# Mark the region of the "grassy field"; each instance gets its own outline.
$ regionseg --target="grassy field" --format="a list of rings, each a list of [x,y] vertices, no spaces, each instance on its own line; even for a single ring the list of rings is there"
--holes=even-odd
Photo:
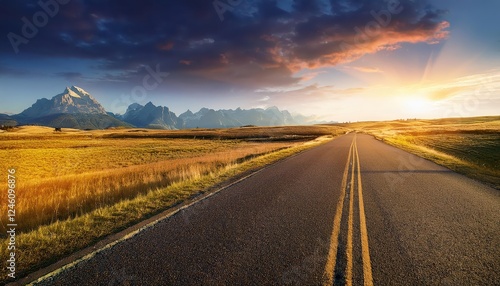
[[[16,239],[18,262],[17,273],[27,273],[92,244],[109,235],[161,212],[234,177],[276,161],[321,143],[317,138],[330,138],[351,131],[370,133],[379,139],[500,189],[500,117],[478,117],[474,118],[372,122],[301,127],[275,127],[265,128],[253,127],[226,129],[200,129],[176,131],[164,131],[141,129],[121,129],[101,131],[84,131],[67,129],[55,133],[52,128],[29,126],[0,133],[0,168],[6,175],[8,168],[15,168],[17,177],[16,218],[18,225]],[[0,253],[7,256],[6,215],[1,215]],[[6,214],[7,195],[0,197],[0,213]]]
[[[45,127],[24,127],[0,134],[0,170],[16,169],[17,181],[16,204],[18,273],[26,273],[94,243],[100,239],[156,214],[232,177],[273,162],[321,143],[317,138],[332,137],[346,132],[343,127],[312,126],[310,127],[240,128],[220,130],[160,131],[137,129],[94,131],[65,130],[61,133]],[[0,253],[7,256],[6,221],[7,217],[3,214],[1,221],[3,241],[0,245]],[[1,197],[0,213],[7,213],[7,195]]]
[[[371,134],[388,143],[413,153],[475,179],[486,183],[500,190],[500,115],[491,117],[455,118],[448,119],[395,121],[381,122],[364,122],[340,125],[354,130]]]

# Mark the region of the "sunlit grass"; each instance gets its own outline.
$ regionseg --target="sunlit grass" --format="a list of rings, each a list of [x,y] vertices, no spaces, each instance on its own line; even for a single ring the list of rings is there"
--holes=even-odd
[[[433,161],[472,178],[488,183],[494,187],[500,190],[500,133],[484,134],[465,134],[458,133],[454,134],[443,134],[421,135],[416,136],[412,135],[397,135],[385,138],[386,142],[414,153],[420,156]]]
[[[225,151],[242,146],[240,142],[233,140],[219,140],[215,141],[186,139],[134,139],[70,138],[55,138],[51,137],[38,140],[29,140],[21,139],[0,141],[0,158],[6,158],[0,162],[0,168],[5,169],[14,166],[20,171],[24,182],[54,177],[126,167],[171,159],[199,156],[211,152]],[[9,156],[16,160],[8,160]]]
[[[258,143],[228,140],[144,139],[109,139],[96,143],[83,145],[72,140],[66,142],[69,147],[64,147],[58,139],[54,142],[48,139],[41,144],[28,144],[16,150],[16,166],[18,179],[17,194],[16,217],[21,223],[17,231],[27,231],[42,225],[84,214],[95,209],[111,205],[124,199],[128,199],[151,190],[165,187],[176,182],[198,178],[253,155],[263,154],[292,146],[290,142]],[[12,167],[7,165],[8,160],[4,160],[1,168],[5,170]],[[0,212],[6,212],[5,205],[1,205]],[[6,156],[7,150],[0,150]]]
[[[4,134],[0,138],[0,168],[16,168],[18,177],[16,215],[18,226],[16,245],[18,258],[17,273],[26,273],[91,244],[108,235],[147,218],[187,199],[207,188],[249,170],[261,167],[321,143],[309,140],[325,134],[336,135],[345,133],[344,128],[312,127],[307,134],[308,127],[296,128],[260,128],[217,130],[203,130],[175,132],[147,131],[133,132],[125,131],[98,131],[91,133],[76,131],[59,134],[43,134],[44,129],[37,128],[35,133],[23,132]],[[6,213],[4,201],[7,197],[2,195],[0,212]],[[0,246],[0,253],[6,254],[7,239]],[[2,229],[7,223],[2,216]],[[172,139],[179,137],[199,139]],[[5,230],[0,235],[5,236]]]
[[[413,153],[475,179],[485,182],[500,190],[500,117],[492,117],[454,118],[448,119],[375,122],[363,122],[344,125],[355,130],[368,133],[388,143]]]

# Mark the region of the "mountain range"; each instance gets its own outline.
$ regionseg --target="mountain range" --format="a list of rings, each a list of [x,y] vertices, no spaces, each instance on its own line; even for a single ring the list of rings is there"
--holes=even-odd
[[[43,98],[36,101],[33,105],[17,115],[0,114],[0,125],[21,125],[32,124],[64,128],[93,129],[103,129],[113,127],[135,127],[170,130],[196,128],[223,128],[253,125],[260,126],[276,126],[308,124],[306,116],[293,116],[286,110],[281,111],[276,106],[265,109],[257,108],[245,110],[240,108],[225,110],[218,110],[203,108],[194,113],[189,110],[178,116],[167,107],[163,106],[155,106],[152,102],[142,105],[135,103],[131,104],[123,115],[114,114],[106,111],[102,105],[91,95],[81,88],[74,86],[66,87],[63,92],[49,99]]]

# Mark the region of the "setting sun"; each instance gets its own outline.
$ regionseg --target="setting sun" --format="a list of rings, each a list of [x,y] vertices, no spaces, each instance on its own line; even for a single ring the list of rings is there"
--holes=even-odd
[[[432,108],[434,103],[430,100],[422,97],[410,97],[404,100],[404,107],[407,112],[411,115],[416,115],[423,114],[429,112]]]

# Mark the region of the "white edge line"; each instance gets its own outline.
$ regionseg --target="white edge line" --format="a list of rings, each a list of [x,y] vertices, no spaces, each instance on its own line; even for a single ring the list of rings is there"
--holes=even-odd
[[[188,204],[176,209],[177,210],[172,211],[158,219],[143,226],[138,229],[127,234],[121,238],[110,243],[101,248],[90,253],[86,255],[47,274],[27,284],[28,285],[35,285],[35,283],[39,283],[64,271],[70,269],[74,267],[78,264],[92,258],[96,255],[124,241],[132,238],[143,231],[148,229],[154,226],[160,222],[171,217],[184,210],[196,204],[209,198],[214,195],[243,181],[261,172],[266,169],[272,165],[269,165],[233,182],[228,185],[207,194],[201,196]]]
[[[82,262],[87,261],[103,251],[110,249],[114,246],[124,241],[132,238],[143,231],[148,229],[154,226],[160,222],[171,217],[184,210],[206,199],[251,177],[263,171],[279,162],[281,162],[292,158],[304,152],[323,145],[324,143],[301,151],[276,161],[257,170],[248,175],[214,191],[202,195],[198,198],[188,204],[185,205],[174,210],[170,209],[165,210],[167,214],[143,226],[136,230],[131,232],[116,240],[107,244],[99,249],[95,250],[72,262],[64,265],[26,284],[27,285],[34,285],[57,275],[58,274],[70,269]],[[6,285],[16,285],[28,277],[26,277],[8,284]],[[327,141],[331,141],[339,137],[334,137]],[[69,257],[65,257],[60,260],[61,261]],[[58,261],[51,265],[59,263]],[[84,252],[85,249],[79,250]],[[91,245],[86,248],[92,247]],[[42,269],[38,271],[44,271]],[[50,265],[46,267],[47,269]],[[136,223],[140,224],[141,222]]]

